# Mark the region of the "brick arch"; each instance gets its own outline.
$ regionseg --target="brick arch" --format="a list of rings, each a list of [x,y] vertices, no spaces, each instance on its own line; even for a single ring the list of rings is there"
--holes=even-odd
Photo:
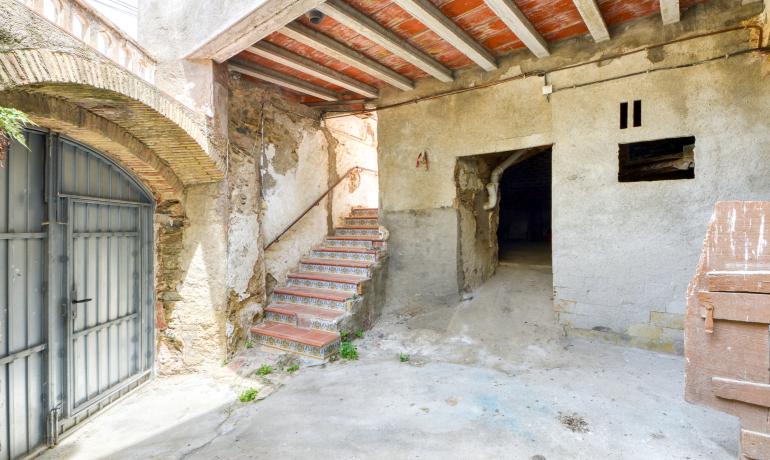
[[[181,201],[184,184],[171,168],[166,164],[149,148],[116,124],[79,107],[63,99],[52,98],[44,95],[12,91],[14,92],[0,92],[0,105],[17,108],[27,113],[34,122],[42,127],[48,128],[66,135],[103,153],[127,170],[135,174],[152,192],[156,201],[160,203],[171,201]]]
[[[205,116],[197,114],[138,77],[108,61],[72,53],[39,49],[0,52],[0,104],[15,107],[29,113],[35,121],[68,134],[110,155],[149,184],[158,199],[177,199],[186,185],[215,182],[223,178],[219,146],[223,145],[212,134]]]

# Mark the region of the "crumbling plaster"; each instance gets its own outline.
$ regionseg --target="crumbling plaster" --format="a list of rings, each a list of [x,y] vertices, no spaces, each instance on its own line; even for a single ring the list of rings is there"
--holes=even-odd
[[[554,45],[552,58],[539,60],[513,55],[497,73],[484,77],[474,70],[461,75],[454,87],[478,85],[513,77],[505,83],[379,111],[381,198],[384,224],[391,230],[392,250],[387,298],[392,309],[414,302],[431,303],[454,297],[464,286],[465,274],[477,267],[479,251],[468,251],[462,228],[467,222],[454,179],[457,158],[553,144],[553,221],[554,301],[561,323],[577,333],[600,336],[614,341],[666,351],[681,351],[681,320],[687,283],[695,265],[713,202],[723,199],[756,199],[765,196],[770,185],[767,147],[770,135],[766,120],[758,115],[770,102],[766,76],[767,57],[746,55],[695,66],[646,74],[646,70],[676,66],[751,46],[752,32],[739,31],[682,43],[634,55],[602,61],[566,72],[515,79],[522,72],[559,67],[698,32],[723,28],[760,13],[761,5],[722,1],[688,10],[681,23],[661,29],[658,18],[649,18],[612,32],[614,40],[599,47],[581,38]],[[689,135],[697,136],[695,180],[621,184],[617,183],[618,143]],[[619,102],[642,99],[644,115],[643,127],[620,131],[618,125]],[[424,81],[411,95],[385,91],[382,106],[453,89],[451,85]],[[614,78],[635,71],[641,75],[573,89],[572,85]],[[421,151],[429,152],[430,168],[415,168],[415,159]],[[546,97],[542,92],[544,84],[551,84],[557,92]],[[493,268],[494,257],[487,257],[486,264]]]

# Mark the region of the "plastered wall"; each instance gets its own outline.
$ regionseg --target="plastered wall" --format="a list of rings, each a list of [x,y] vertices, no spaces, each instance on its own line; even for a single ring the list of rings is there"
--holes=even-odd
[[[607,60],[568,71],[549,72],[546,77],[535,76],[379,112],[381,196],[385,224],[391,229],[392,252],[388,294],[390,308],[400,308],[412,302],[445,302],[465,287],[469,267],[482,273],[496,262],[482,251],[467,250],[461,243],[462,228],[470,221],[456,191],[455,164],[460,157],[553,144],[553,238],[554,304],[561,322],[575,333],[665,351],[681,351],[686,285],[694,270],[712,207],[717,200],[767,199],[770,188],[770,125],[761,114],[770,104],[767,57],[745,55],[694,66],[682,66],[752,46],[752,32],[738,31]],[[763,5],[721,2],[713,7],[703,6],[687,11],[681,24],[662,30],[657,18],[641,21],[622,31],[613,31],[614,39],[604,50],[579,40],[558,44],[551,59],[538,61],[514,55],[491,80],[502,79],[543,66],[551,69],[698,31],[720,29],[761,12]],[[692,135],[696,136],[696,179],[667,182],[618,183],[618,143]],[[639,99],[643,101],[643,126],[619,130],[619,103]],[[425,95],[453,89],[434,83],[418,85],[417,94]],[[420,151],[429,151],[430,169],[415,168],[415,159]],[[482,83],[478,74],[472,72],[459,78],[466,86]],[[556,91],[546,98],[541,91],[547,82]],[[391,93],[388,103],[407,99],[405,95]]]

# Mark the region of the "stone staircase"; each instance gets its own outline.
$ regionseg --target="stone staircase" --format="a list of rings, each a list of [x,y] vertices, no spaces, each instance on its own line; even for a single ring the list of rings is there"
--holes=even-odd
[[[380,229],[377,209],[367,208],[353,208],[344,225],[335,228],[334,235],[326,237],[321,247],[314,248],[309,255],[301,259],[298,270],[289,274],[285,285],[275,288],[265,312],[263,321],[251,328],[252,338],[263,345],[322,360],[329,359],[338,353],[340,345],[340,330],[352,331],[369,327],[373,316],[375,299],[371,299],[375,285],[373,278],[376,272],[380,272],[387,248],[386,237]]]

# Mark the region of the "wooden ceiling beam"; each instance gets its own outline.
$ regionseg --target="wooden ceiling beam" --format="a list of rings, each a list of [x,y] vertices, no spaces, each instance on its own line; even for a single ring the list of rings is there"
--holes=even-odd
[[[550,55],[547,42],[534,27],[512,0],[484,0],[487,5],[525,45],[535,56],[543,58]]]
[[[610,35],[603,17],[596,0],[573,0],[573,1],[595,42],[602,42],[610,39]]]
[[[428,0],[393,0],[396,4],[435,33],[486,71],[492,71],[498,68],[495,57],[460,27],[451,20],[438,8]]]
[[[324,0],[261,0],[252,3],[258,4],[251,10],[232,22],[227,24],[203,42],[197,45],[195,49],[186,56],[187,59],[213,60],[222,63],[263,38],[320,4]]]
[[[336,21],[374,42],[441,81],[450,82],[454,80],[452,71],[423,52],[412,46],[392,32],[352,7],[340,0],[329,0],[316,8]]]
[[[340,61],[386,83],[403,90],[410,90],[414,88],[411,80],[395,71],[379,63],[321,33],[299,23],[294,22],[289,24],[278,32],[301,44],[312,48],[330,57]]]
[[[240,60],[232,60],[228,67],[232,71],[280,86],[304,94],[316,97],[326,101],[336,101],[340,99],[336,93],[327,89],[281,73],[265,67],[256,64],[244,62]]]
[[[680,21],[680,4],[679,0],[660,0],[660,6],[663,23],[667,25],[670,24],[676,23]]]
[[[323,66],[309,59],[294,53],[268,42],[263,41],[253,46],[249,47],[246,51],[265,58],[308,75],[349,90],[355,93],[371,98],[378,98],[378,89],[358,81],[343,74]]]

